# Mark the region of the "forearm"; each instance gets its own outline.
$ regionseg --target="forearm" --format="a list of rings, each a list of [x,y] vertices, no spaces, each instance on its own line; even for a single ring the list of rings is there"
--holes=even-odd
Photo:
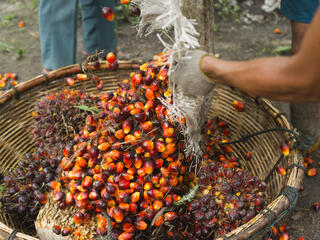
[[[205,74],[218,83],[230,85],[254,96],[261,96],[269,98],[273,100],[286,101],[294,101],[298,102],[305,101],[320,101],[319,87],[312,75],[300,70],[304,67],[300,64],[296,57],[274,57],[257,59],[250,61],[243,62],[225,61],[213,58],[214,57],[205,57],[202,62],[201,67]]]

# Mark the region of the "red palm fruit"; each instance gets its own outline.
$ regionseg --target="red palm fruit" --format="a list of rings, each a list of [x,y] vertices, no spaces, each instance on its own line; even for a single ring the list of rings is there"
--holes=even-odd
[[[163,202],[159,200],[155,200],[153,203],[153,207],[155,211],[159,211],[163,206]]]
[[[166,150],[165,144],[161,141],[157,140],[155,143],[155,147],[157,150],[157,151],[162,153],[163,152]]]
[[[75,80],[73,78],[69,77],[65,79],[67,85],[69,86],[73,86],[75,82]]]
[[[141,221],[137,221],[136,224],[136,228],[141,231],[146,230],[147,226],[147,223],[145,221],[139,220]]]
[[[177,186],[178,184],[178,178],[176,177],[171,177],[169,181],[169,185],[173,187]]]
[[[313,210],[317,212],[319,211],[320,207],[319,202],[315,202],[312,206]]]
[[[160,227],[164,221],[164,220],[163,216],[159,215],[161,216],[157,216],[155,219],[154,224],[156,227]]]
[[[287,233],[283,233],[280,235],[280,239],[278,240],[289,240],[289,234]]]
[[[155,105],[154,100],[149,100],[149,102],[148,100],[144,106],[145,111],[146,110],[153,109]]]
[[[88,203],[88,201],[86,200],[82,201],[78,201],[78,199],[75,203],[76,208],[81,209],[83,209],[87,207]]]
[[[144,132],[148,132],[152,130],[153,125],[151,121],[146,121],[148,122],[145,122],[141,124],[141,128]]]
[[[285,233],[289,231],[290,230],[290,226],[288,225],[281,225],[279,228],[279,229],[281,233]]]
[[[173,194],[172,193],[172,198],[174,202],[178,202],[181,198],[179,195]]]
[[[116,56],[113,54],[115,53],[109,52],[106,57],[106,59],[109,63],[113,63],[116,59]]]
[[[171,162],[168,167],[168,171],[173,172],[177,172],[179,169],[180,165],[178,161],[174,161],[176,162]]]
[[[155,161],[155,167],[159,169],[163,166],[164,162],[164,160],[160,158],[159,159],[155,159],[154,163]]]
[[[128,222],[127,222],[123,224],[123,231],[126,232],[132,233],[136,230],[135,229],[134,225]]]
[[[122,128],[125,134],[127,134],[131,131],[132,127],[132,121],[130,120],[125,120],[122,126]]]
[[[53,231],[56,235],[60,235],[61,233],[61,227],[58,225],[54,225],[53,227]]]
[[[99,194],[95,191],[91,191],[89,194],[89,199],[92,200],[96,200],[100,198]]]
[[[87,75],[85,74],[77,74],[76,76],[77,80],[82,81],[87,80]]]
[[[141,122],[145,122],[147,117],[145,113],[143,112],[141,112],[136,114],[135,113],[134,118],[135,120]]]
[[[118,130],[115,132],[115,137],[119,139],[123,139],[125,136],[124,130],[122,129]]]
[[[120,152],[117,150],[113,150],[111,151],[109,156],[113,159],[115,160],[119,160],[121,157],[121,152]]]
[[[73,169],[75,170],[69,171],[68,176],[69,179],[74,180],[79,180],[83,177],[81,177],[83,172],[79,170]]]
[[[154,149],[154,144],[151,140],[147,140],[143,142],[142,145],[142,146],[145,150],[150,151]]]
[[[133,179],[135,177],[131,174],[127,173],[122,173],[122,176],[124,179],[129,181]]]
[[[103,88],[103,81],[99,81],[97,85],[96,86],[96,87],[100,92]]]
[[[163,129],[163,136],[167,138],[167,137],[171,137],[173,135],[174,131],[175,130],[171,127]]]
[[[130,181],[124,179],[120,179],[120,182],[119,180],[118,185],[120,189],[128,189],[130,186]]]
[[[159,87],[159,82],[157,80],[153,80],[150,86],[150,89],[155,92],[158,91]]]
[[[107,203],[107,207],[111,208],[109,207],[115,207],[116,203],[115,200],[111,199],[112,200],[108,200]]]
[[[272,236],[275,237],[279,234],[278,233],[277,227],[276,229],[273,225],[272,230]]]
[[[78,213],[77,211],[74,215],[73,221],[74,219],[74,223],[78,224],[82,224],[84,220],[84,216],[83,213],[82,213],[78,211]]]
[[[146,162],[145,160],[143,167],[146,174],[152,174],[154,170],[155,166],[154,168],[154,164],[153,161],[149,160],[147,160]]]
[[[128,232],[124,232],[122,233],[118,236],[118,240],[128,240],[133,239],[134,235],[134,233]]]
[[[153,175],[151,178],[151,182],[154,184],[158,184],[159,182],[159,176],[157,175]]]
[[[146,172],[144,168],[141,168],[137,170],[137,172],[138,176],[142,177],[146,176]]]
[[[107,7],[103,7],[102,10],[102,14],[104,18],[108,21],[113,21],[114,19],[114,13],[111,8]]]
[[[281,175],[286,175],[286,169],[281,166],[277,166],[276,169],[277,173]]]
[[[253,153],[249,152],[245,154],[244,159],[248,161],[252,159],[252,154]]]
[[[78,196],[77,195],[77,200],[80,201],[84,201],[88,200],[89,195],[88,194],[87,192],[80,192]]]
[[[284,156],[288,156],[290,152],[289,147],[287,144],[281,144],[280,147],[280,149]]]
[[[63,236],[67,236],[71,234],[71,228],[69,227],[65,227],[67,228],[62,229],[61,234]]]
[[[123,214],[122,210],[118,207],[114,207],[113,210],[112,216],[117,223],[121,223],[123,220],[124,215]]]
[[[135,203],[139,201],[140,199],[140,192],[133,192],[135,193],[131,194],[131,199],[132,203]]]
[[[82,186],[84,188],[88,188],[92,186],[93,181],[92,177],[88,176],[86,176],[82,181],[81,187]]]
[[[120,202],[127,202],[127,201],[130,197],[128,193],[127,192],[123,190],[119,190],[117,197],[117,200]]]
[[[56,201],[54,202],[59,201],[60,201],[64,199],[65,195],[62,191],[58,191],[54,193],[53,197],[53,201]]]
[[[138,205],[136,203],[132,203],[131,202],[130,207],[129,209],[132,214],[137,214],[138,210]]]
[[[245,111],[245,106],[243,102],[241,101],[234,100],[232,104],[235,109],[239,112],[241,112]]]
[[[159,199],[163,199],[164,196],[162,192],[156,189],[152,189],[152,190],[147,191],[148,195],[152,198],[161,200]]]
[[[145,96],[147,99],[147,100],[151,101],[149,100],[154,100],[155,99],[154,92],[149,88],[147,88],[145,92]]]
[[[116,173],[121,173],[123,171],[124,167],[124,163],[122,162],[118,162],[116,165],[116,169],[115,167]]]
[[[168,169],[164,167],[161,167],[160,170],[163,176],[168,177],[170,175],[170,171],[168,171]]]
[[[304,160],[304,162],[308,165],[312,165],[314,161],[313,160],[312,158],[308,157],[307,156]]]
[[[301,237],[297,240],[305,240],[305,238]]]
[[[168,197],[167,195],[163,201],[166,207],[171,207],[172,205],[172,199],[171,195],[168,195]]]
[[[106,142],[104,142],[98,145],[98,149],[102,151],[106,151],[110,149],[111,147],[110,143]]]
[[[165,218],[167,221],[171,221],[175,219],[176,219],[177,216],[176,213],[172,212],[169,212],[165,213]]]
[[[138,73],[137,73],[133,75],[132,74],[131,80],[132,84],[137,85],[139,86],[142,82],[143,80],[142,75]]]
[[[310,177],[316,176],[317,175],[317,171],[316,168],[312,168],[307,171],[307,175]]]
[[[140,110],[142,110],[144,109],[144,105],[140,100],[138,103],[137,101],[134,105],[134,107]],[[138,111],[140,112],[142,111]]]
[[[68,205],[72,205],[76,202],[75,201],[74,197],[72,193],[68,192],[66,195],[66,204]]]

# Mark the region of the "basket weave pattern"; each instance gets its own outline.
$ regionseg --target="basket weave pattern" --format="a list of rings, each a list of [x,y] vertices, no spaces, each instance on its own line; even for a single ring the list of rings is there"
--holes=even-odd
[[[52,72],[47,76],[41,75],[19,85],[0,96],[0,171],[4,174],[14,168],[27,152],[33,152],[33,140],[30,133],[33,120],[32,113],[34,106],[41,98],[49,93],[53,93],[63,89],[65,85],[64,77],[71,77],[84,71],[94,72],[104,83],[103,91],[115,90],[119,81],[129,77],[130,72],[137,69],[138,65],[123,61],[116,72],[111,72],[102,68],[98,71],[94,71],[90,66],[72,65]],[[235,140],[245,135],[272,128],[291,128],[290,124],[267,100],[263,99],[255,99],[226,87],[218,86],[215,90],[213,102],[209,114],[209,119],[218,116],[229,124],[231,131],[230,139]],[[239,158],[242,166],[263,180],[267,177],[282,154],[278,146],[290,137],[286,132],[271,132],[251,138],[245,143],[238,143],[233,146],[234,155]],[[268,182],[267,198],[268,208],[278,215],[289,207],[290,201],[283,195],[279,195],[284,186],[299,188],[303,178],[303,171],[298,168],[292,168],[285,177],[273,172]],[[247,239],[264,228],[270,223],[267,216],[261,213],[247,223],[243,225],[226,235],[230,239]],[[0,212],[0,238],[5,239],[15,229],[21,231],[16,235],[16,239],[33,240],[38,239],[31,236],[33,230],[21,229],[18,222],[14,222],[5,212]],[[293,164],[303,164],[303,160],[296,150],[292,150],[289,157],[284,160],[280,165],[287,167]],[[73,88],[81,88],[92,94],[97,93],[95,83],[89,79],[83,82],[74,84]],[[232,106],[233,100],[240,100],[246,103],[246,112],[238,113]],[[253,158],[249,161],[244,160],[243,156],[249,151],[253,153]]]

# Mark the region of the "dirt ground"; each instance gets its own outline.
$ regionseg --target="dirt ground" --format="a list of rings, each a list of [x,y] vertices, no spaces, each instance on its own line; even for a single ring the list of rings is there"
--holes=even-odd
[[[255,0],[253,5],[247,4],[251,1],[240,1],[241,12],[244,17],[239,22],[231,16],[226,22],[217,17],[213,26],[216,30],[215,43],[215,53],[218,53],[222,59],[244,60],[264,56],[272,56],[276,54],[274,51],[278,47],[289,46],[291,41],[290,23],[285,19],[276,11],[272,13],[264,13],[260,8],[263,0]],[[7,72],[13,72],[17,73],[20,81],[27,80],[40,74],[42,69],[41,62],[37,12],[38,0],[0,0],[0,74]],[[304,182],[305,190],[301,193],[297,206],[290,215],[286,217],[284,222],[291,226],[290,235],[290,239],[296,240],[300,237],[309,240],[320,240],[320,214],[309,209],[314,202],[320,201],[320,193],[318,184],[320,180],[320,176],[311,178],[306,178]],[[137,38],[135,29],[130,23],[120,22],[118,29],[118,54],[120,59],[129,59],[148,60],[155,54],[161,51],[162,47],[157,39],[154,35],[141,39]],[[82,46],[80,34],[81,27],[79,23],[78,51],[77,56],[78,62],[82,58],[81,54]],[[18,22],[22,20],[26,23],[24,28],[18,28]],[[273,34],[276,28],[281,30],[281,34]]]

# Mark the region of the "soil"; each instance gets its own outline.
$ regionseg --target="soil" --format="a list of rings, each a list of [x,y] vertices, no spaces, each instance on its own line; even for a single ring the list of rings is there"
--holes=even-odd
[[[270,13],[266,13],[261,10],[262,0],[255,0],[253,5],[249,6],[250,1],[240,1],[241,12],[243,16],[254,16],[250,22],[239,19],[231,14],[228,20],[224,21],[217,17],[213,26],[216,30],[215,43],[215,53],[219,54],[222,59],[245,60],[265,56],[275,56],[274,50],[281,46],[289,46],[291,42],[290,22],[281,16],[277,11]],[[0,0],[0,73],[11,72],[17,73],[20,81],[24,81],[41,74],[41,61],[38,25],[37,11],[39,0],[22,0],[18,1],[10,0]],[[320,176],[306,178],[304,182],[305,190],[301,193],[297,205],[292,212],[281,224],[285,223],[291,225],[290,235],[290,239],[297,239],[301,236],[308,240],[320,240],[320,215],[311,209],[311,205],[315,202],[320,201],[320,193],[318,184],[320,180]],[[162,46],[155,35],[151,35],[146,38],[138,38],[136,32],[136,28],[129,23],[121,21],[117,30],[118,42],[118,59],[143,60],[148,60],[155,54],[162,50]],[[81,27],[79,22],[77,60],[81,61],[82,58]],[[26,23],[24,28],[19,28],[18,23],[22,20]],[[277,27],[281,30],[281,34],[275,34],[274,31]],[[320,159],[318,156],[314,159]]]

